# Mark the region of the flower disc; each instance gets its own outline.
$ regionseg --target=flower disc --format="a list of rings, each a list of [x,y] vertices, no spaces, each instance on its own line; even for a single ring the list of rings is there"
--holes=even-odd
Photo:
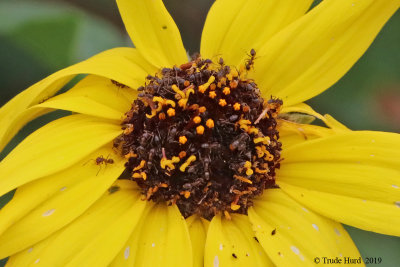
[[[254,81],[247,79],[247,71],[252,68],[255,53],[252,49],[251,57],[241,71],[225,65],[221,58],[217,65],[210,60],[198,57],[192,61],[177,67],[162,69],[161,74],[154,76],[148,76],[146,85],[138,89],[141,92],[126,115],[123,125],[124,133],[115,140],[115,147],[119,148],[128,161],[126,165],[131,177],[142,189],[145,199],[157,202],[167,202],[171,204],[177,204],[182,214],[186,217],[196,213],[205,218],[211,218],[219,212],[224,212],[227,217],[232,212],[246,214],[248,207],[252,205],[252,198],[262,193],[265,188],[275,187],[275,168],[279,167],[281,145],[276,127],[276,118],[282,104],[282,100],[276,99],[265,100],[261,98],[259,90]]]

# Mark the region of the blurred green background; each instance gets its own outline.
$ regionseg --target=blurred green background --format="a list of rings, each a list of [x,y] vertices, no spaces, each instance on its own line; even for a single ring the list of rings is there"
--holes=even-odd
[[[0,0],[0,106],[25,88],[55,71],[87,58],[106,49],[121,46],[131,46],[114,0],[50,0]],[[387,24],[367,52],[345,76],[332,88],[308,102],[320,113],[329,113],[352,129],[363,129],[400,132],[400,15],[398,11]],[[192,54],[199,51],[201,31],[207,12],[213,1],[209,0],[163,0],[179,27],[186,49]],[[400,266],[400,239],[359,230],[351,227],[346,227],[364,257],[380,257],[384,260],[378,266]],[[58,116],[63,116],[62,112],[37,120],[26,127],[6,150],[10,150],[12,146],[37,127]],[[7,200],[11,195],[0,198],[0,208]],[[6,261],[0,261],[1,267]]]

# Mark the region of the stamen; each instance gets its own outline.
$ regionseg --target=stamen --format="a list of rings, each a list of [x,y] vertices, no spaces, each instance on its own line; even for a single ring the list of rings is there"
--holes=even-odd
[[[208,119],[206,122],[206,126],[209,128],[213,128],[214,126],[214,121],[212,119]]]
[[[196,130],[197,134],[202,135],[204,132],[204,128],[201,124],[200,126],[196,127]]]
[[[170,107],[167,111],[168,116],[172,117],[175,116],[175,109],[171,108]]]
[[[225,99],[220,99],[219,101],[219,105],[223,107],[227,105],[227,103]]]
[[[201,122],[201,117],[197,116],[193,118],[193,122],[197,124]]]
[[[186,162],[180,166],[180,170],[181,172],[185,172],[186,168],[193,162],[197,159],[196,156],[192,155],[186,160]]]
[[[187,141],[187,140],[186,136],[181,136],[179,137],[179,141],[181,144],[185,144]]]

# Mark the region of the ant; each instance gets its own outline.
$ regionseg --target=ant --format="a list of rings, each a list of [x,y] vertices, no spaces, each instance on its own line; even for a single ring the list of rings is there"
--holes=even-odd
[[[113,84],[120,88],[126,88],[127,86],[126,85],[119,82],[115,80],[113,80],[111,79],[112,84]]]
[[[114,162],[114,160],[110,158],[109,157],[108,155],[105,159],[103,155],[101,155],[95,159],[96,160],[92,159],[90,159],[94,161],[94,163],[100,167],[96,175],[97,176],[101,169],[101,164],[104,164],[106,166],[108,164],[113,164]],[[85,165],[88,163],[83,164]]]
[[[256,51],[253,49],[251,49],[250,53],[249,57],[250,55],[250,60],[249,58],[246,62],[246,65],[245,66],[247,71],[248,71],[254,66],[254,62],[256,54]]]

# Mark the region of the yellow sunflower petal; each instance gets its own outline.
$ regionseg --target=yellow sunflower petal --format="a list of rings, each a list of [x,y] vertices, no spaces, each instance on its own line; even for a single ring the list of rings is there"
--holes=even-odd
[[[44,179],[43,183],[49,183],[49,179],[60,179],[66,181],[66,176],[76,182],[68,187],[58,188],[56,192],[46,192],[51,196],[32,210],[25,215],[15,210],[16,206],[22,202],[26,202],[31,201],[31,198],[20,199],[24,196],[19,194],[15,205],[12,200],[8,205],[10,205],[8,212],[13,217],[14,222],[0,237],[0,258],[6,257],[24,249],[42,240],[69,223],[84,212],[89,207],[108,189],[124,170],[124,161],[122,158],[114,157],[114,163],[103,167],[102,172],[99,172],[99,166],[93,163],[89,165],[82,166],[83,162],[63,172]],[[3,218],[8,221],[11,219]],[[27,212],[26,208],[22,209]],[[109,152],[112,153],[111,148]]]
[[[143,216],[132,234],[128,241],[113,261],[112,266],[141,266],[145,267],[150,266],[174,266],[191,267],[193,259],[192,254],[192,249],[188,230],[186,222],[180,213],[176,205],[168,206],[162,203],[153,205],[149,202],[145,211],[146,215]]]
[[[209,221],[200,217],[196,215],[192,215],[192,216],[186,219],[190,235],[192,247],[193,259],[193,267],[204,267],[204,254],[205,244],[209,223]]]
[[[288,148],[295,145],[313,140],[319,138],[326,136],[330,136],[336,133],[331,129],[319,126],[312,125],[306,124],[301,124],[283,120],[279,119],[278,122],[278,129],[280,136],[279,140],[282,144],[283,149],[284,151]]]
[[[144,1],[140,0],[117,0],[118,7],[128,33],[135,46],[143,55],[149,61],[159,67],[170,67],[176,64],[181,64],[188,61],[178,28],[161,0]]]
[[[11,201],[0,210],[0,234],[35,208],[47,200],[55,196],[64,196],[66,191],[82,182],[91,178],[91,181],[99,180],[95,187],[103,187],[105,192],[108,186],[109,180],[116,179],[123,170],[123,165],[118,157],[115,157],[111,148],[112,144],[109,144],[104,147],[97,150],[73,166],[60,172],[26,184],[18,188]],[[103,154],[105,158],[108,157],[114,160],[115,164],[110,164],[106,166],[97,166],[93,160]]]
[[[400,134],[366,131],[356,132],[346,131],[335,135],[302,143],[283,150],[284,161],[281,165],[281,169],[277,172],[277,183],[282,189],[304,205],[329,218],[366,230],[392,235],[400,235],[399,225],[400,221],[400,138]]]
[[[9,261],[16,266],[22,266],[17,264],[23,262],[32,264],[40,262],[46,266],[65,266],[69,264],[73,264],[82,255],[97,247],[98,250],[73,266],[97,266],[106,265],[114,256],[119,249],[125,242],[131,231],[133,230],[146,202],[140,201],[140,194],[135,188],[132,181],[118,181],[113,185],[120,189],[111,192],[107,192],[92,206],[78,218],[66,227],[60,230],[41,242],[11,257]],[[91,265],[94,256],[102,263],[100,264]]]
[[[37,130],[25,139],[0,163],[0,196],[19,186],[34,180],[54,173],[64,169],[76,163],[90,153],[108,143],[118,136],[121,132],[120,126],[111,124],[103,120],[83,115],[72,115],[52,122]]]
[[[254,238],[254,234],[251,227],[248,217],[243,215],[231,214],[232,220],[222,219],[220,215],[215,216],[210,223],[207,235],[205,253],[204,266],[209,267],[238,266],[273,266],[272,262],[271,262],[260,245]]]
[[[137,95],[137,92],[129,88],[120,88],[112,83],[111,80],[101,77],[90,75],[84,79],[71,89],[65,93],[54,97],[42,103],[29,108],[29,110],[40,108],[45,108],[60,109],[98,117],[120,121],[124,117],[124,113],[129,110],[134,99]]]
[[[372,42],[382,27],[395,11],[399,8],[400,4],[398,0],[360,0],[356,1],[340,0],[324,1],[304,16],[270,39],[257,53],[254,72],[252,76],[263,91],[263,94],[268,96],[272,95],[282,98],[285,104],[290,105],[302,102],[320,93],[328,88],[343,76],[362,55]]]
[[[360,255],[352,240],[343,227],[338,223],[318,215],[308,210],[289,197],[279,189],[272,189],[264,192],[263,196],[254,201],[254,207],[249,209],[249,217],[257,238],[268,255],[277,266],[310,266],[314,264],[314,259],[318,256],[323,264],[323,257],[333,258],[338,257],[343,261],[343,257],[359,258]]]
[[[293,186],[284,183],[280,183],[281,188],[292,197],[305,206],[324,216],[343,223],[368,231],[389,235],[400,236],[400,233],[398,225],[400,224],[400,203],[398,202],[390,204],[374,201],[365,200],[361,199],[334,194],[311,190],[300,187]]]
[[[218,0],[212,6],[208,14],[202,34],[201,47],[200,51],[202,56],[208,58],[214,58],[217,56],[222,56],[227,64],[238,65],[240,61],[253,47],[256,51],[265,43],[277,32],[304,14],[309,8],[313,1],[311,0],[290,0],[283,1],[275,0],[271,1],[259,0],[239,0],[235,1],[229,0]]]
[[[52,235],[46,239],[36,244],[29,248],[19,252],[19,253],[15,254],[9,258],[6,264],[6,267],[13,267],[28,266],[32,264],[37,264],[41,261],[39,256],[42,251],[55,239],[56,235]]]
[[[141,66],[148,64],[138,53],[134,48],[116,48],[104,52],[92,57],[87,60],[59,71],[53,74],[41,81],[33,85],[15,97],[0,109],[0,119],[2,126],[0,129],[0,149],[1,151],[11,138],[29,121],[47,112],[52,111],[49,109],[36,111],[32,114],[28,114],[24,111],[28,108],[52,96],[77,74],[85,73],[89,73],[105,77],[115,80],[132,88],[136,88],[143,84],[145,78],[148,72]]]

